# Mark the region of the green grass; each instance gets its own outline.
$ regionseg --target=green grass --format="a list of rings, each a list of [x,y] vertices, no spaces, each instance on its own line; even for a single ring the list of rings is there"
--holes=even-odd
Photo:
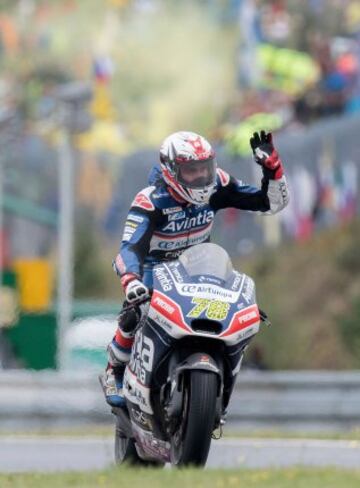
[[[163,488],[216,488],[249,487],[264,488],[353,488],[360,486],[360,471],[348,471],[332,469],[314,469],[296,468],[277,470],[198,470],[191,469],[187,470],[145,470],[115,469],[104,471],[80,473],[32,474],[18,474],[0,475],[0,487],[5,488],[61,488],[66,487],[89,488]]]

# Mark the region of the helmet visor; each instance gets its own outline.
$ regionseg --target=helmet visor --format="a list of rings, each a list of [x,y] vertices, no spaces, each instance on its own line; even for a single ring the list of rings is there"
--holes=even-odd
[[[200,189],[215,184],[216,166],[216,161],[212,158],[201,161],[190,161],[178,163],[176,165],[176,179],[183,187],[194,189]]]

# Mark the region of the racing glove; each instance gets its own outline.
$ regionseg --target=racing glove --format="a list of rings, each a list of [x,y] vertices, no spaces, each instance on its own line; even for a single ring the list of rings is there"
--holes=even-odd
[[[122,276],[121,281],[122,285],[124,289],[127,302],[133,304],[137,302],[142,301],[149,297],[149,290],[142,281],[140,281],[136,275],[129,273]]]
[[[277,151],[275,150],[272,139],[272,134],[263,130],[259,133],[255,132],[250,140],[250,144],[254,155],[254,159],[256,163],[262,166],[264,176],[269,179],[276,180],[280,179],[283,175],[283,166]]]

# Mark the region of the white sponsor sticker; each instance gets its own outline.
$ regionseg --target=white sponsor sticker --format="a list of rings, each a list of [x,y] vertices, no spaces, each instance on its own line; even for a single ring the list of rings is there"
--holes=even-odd
[[[203,298],[212,300],[215,299],[219,299],[227,302],[234,303],[238,300],[239,296],[239,292],[235,292],[221,287],[216,285],[195,283],[182,284],[175,283],[178,293],[184,296],[195,296],[199,298]]]
[[[182,212],[177,212],[168,216],[168,220],[171,221],[179,220],[180,219],[185,218],[186,213],[184,212],[186,211],[180,211]]]
[[[245,281],[243,290],[242,295],[245,300],[248,304],[252,302],[254,298],[255,286],[254,281],[249,277],[247,277],[246,281]]]
[[[165,208],[162,211],[162,213],[165,215],[167,215],[175,213],[180,212],[182,211],[182,207],[178,206],[175,206],[177,207]]]
[[[136,229],[136,228],[131,227],[129,226],[125,226],[124,230],[123,239],[121,240],[125,241],[129,241],[134,233]]]
[[[134,221],[135,222],[140,223],[144,222],[144,217],[130,213],[128,216],[128,220]]]

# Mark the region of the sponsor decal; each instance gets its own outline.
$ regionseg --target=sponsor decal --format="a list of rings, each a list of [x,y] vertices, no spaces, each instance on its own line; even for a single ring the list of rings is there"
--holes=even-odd
[[[127,225],[126,225],[124,229],[124,232],[127,233],[132,233],[130,234],[134,233],[137,227],[137,224],[135,227]]]
[[[233,290],[238,290],[242,280],[243,275],[237,273],[234,280],[232,285],[231,288]]]
[[[157,312],[152,308],[150,308],[149,312],[148,317],[155,321],[156,323],[162,327],[167,329],[170,330],[173,328],[172,324],[164,317]]]
[[[237,333],[236,340],[243,337],[247,334],[250,327],[251,327],[252,332],[256,332],[258,328],[260,319],[258,307],[256,304],[239,311],[235,313],[227,330],[222,333],[220,337],[230,336]],[[239,334],[240,330],[242,332]]]
[[[243,340],[253,335],[258,331],[259,327],[251,326],[249,327],[247,327],[244,331],[240,332],[238,336],[237,337],[237,341],[241,340],[239,339]]]
[[[254,310],[250,311],[249,312],[239,316],[238,320],[240,324],[242,324],[246,323],[255,318],[258,318],[258,312]]]
[[[140,332],[136,334],[135,339],[132,350],[129,366],[131,370],[136,376],[142,385],[146,386],[147,374],[152,371],[154,356],[154,344],[151,339]]]
[[[250,278],[248,276],[244,284],[244,290],[242,293],[242,295],[245,300],[248,304],[252,301],[254,296],[255,286],[254,281]]]
[[[182,207],[178,206],[174,207],[166,208],[162,209],[162,213],[165,215],[167,215],[180,212],[182,211]]]
[[[165,310],[168,314],[172,315],[175,311],[175,308],[168,303],[169,302],[164,301],[161,297],[157,296],[154,301],[161,309]]]
[[[171,250],[175,249],[184,248],[206,241],[209,237],[210,233],[210,229],[206,232],[202,232],[198,235],[193,236],[190,234],[183,238],[175,240],[169,241],[161,241],[157,244],[157,248],[163,250]]]
[[[125,371],[124,380],[124,396],[128,399],[133,403],[139,405],[144,412],[150,414],[154,414],[150,403],[150,392],[149,388],[140,383],[135,375],[128,366]]]
[[[157,267],[155,268],[154,269],[154,273],[156,277],[159,281],[161,286],[164,291],[171,291],[173,287],[172,284],[171,280],[166,272],[164,268]]]
[[[152,297],[150,310],[154,309],[156,311],[163,315],[165,319],[169,320],[172,324],[178,327],[187,331],[191,331],[186,323],[185,323],[182,311],[178,304],[165,295],[159,291],[155,290]]]
[[[165,258],[170,259],[175,259],[179,257],[182,254],[183,250],[184,249],[170,252],[166,252],[165,254]]]
[[[131,410],[134,420],[139,423],[145,427],[149,429],[152,429],[152,424],[150,420],[144,413],[139,410],[132,408]]]
[[[133,222],[142,223],[144,222],[144,217],[138,215],[132,214],[134,213],[129,213],[127,219],[133,221]]]
[[[166,231],[179,232],[189,230],[196,227],[211,223],[214,218],[214,213],[211,209],[210,211],[206,209],[205,211],[201,211],[196,217],[187,218],[178,222],[174,220],[168,223],[161,231]]]
[[[130,221],[128,219],[126,222],[126,226],[132,227],[136,229],[138,226],[138,224]]]
[[[137,227],[133,228],[134,227],[129,227],[127,224],[124,229],[124,232],[122,240],[126,242],[129,241],[136,230]]]
[[[217,285],[221,285],[221,280],[213,277],[207,276],[200,276],[199,278],[199,282],[204,283],[208,282],[213,283]]]
[[[171,267],[171,271],[173,275],[178,283],[183,283],[184,281],[183,277],[176,266],[172,266],[174,267]],[[178,251],[174,253],[178,253],[180,254],[182,253]]]
[[[182,246],[177,246],[177,243],[175,242],[168,242],[162,241],[158,243],[158,248],[162,250],[170,250],[176,247],[180,247]]]
[[[185,218],[186,214],[185,211],[180,211],[182,212],[177,212],[168,216],[168,220],[171,221],[179,220]]]
[[[234,296],[231,292],[216,286],[217,285],[194,284],[183,284],[180,289],[180,293],[187,295],[206,294],[210,295],[214,297],[220,297],[226,299],[230,299]]]
[[[148,314],[148,318],[152,320],[158,325],[166,329],[166,331],[172,335],[171,332],[173,329],[173,325],[171,321],[167,319],[159,312],[153,307],[150,307],[149,310]]]

